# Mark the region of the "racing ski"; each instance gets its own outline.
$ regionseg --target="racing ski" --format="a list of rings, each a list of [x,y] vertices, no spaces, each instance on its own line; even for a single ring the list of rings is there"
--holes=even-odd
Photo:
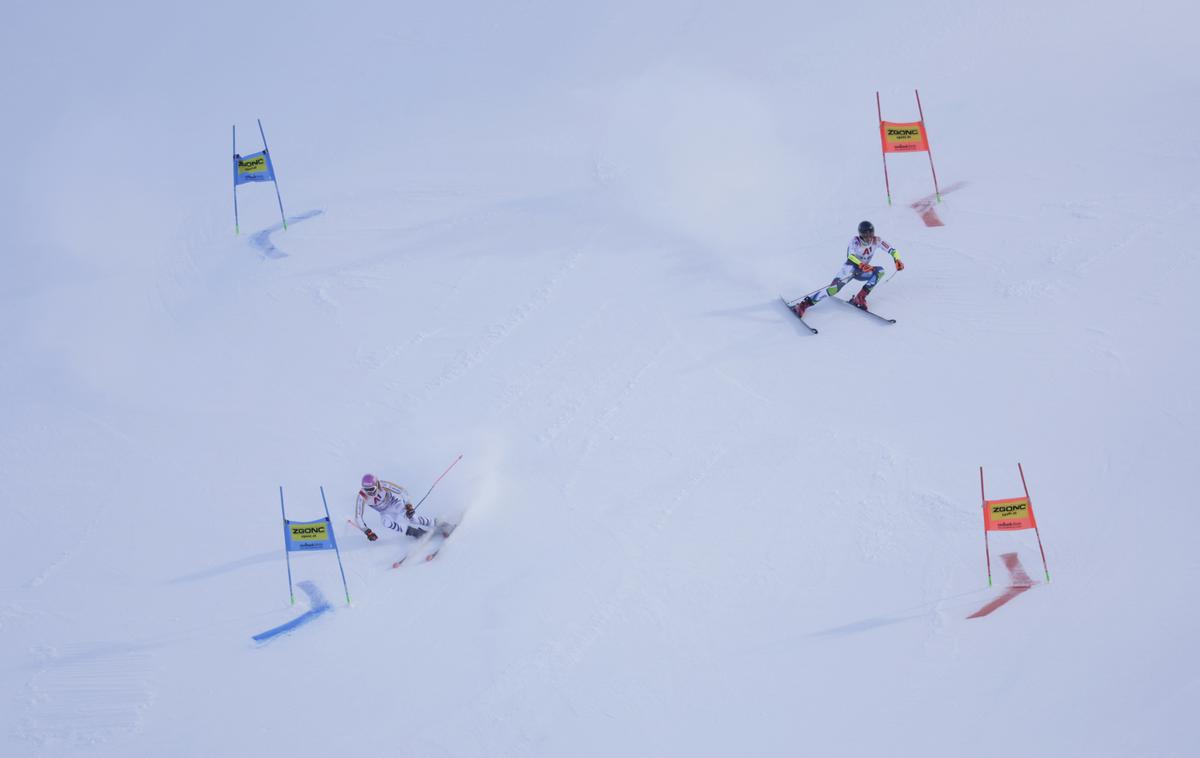
[[[837,297],[829,297],[845,305],[881,321],[890,324],[895,324],[896,320],[882,316],[865,308],[857,306],[852,303]]]
[[[780,299],[790,313],[794,316],[813,334],[818,334],[818,330],[812,327],[808,324],[804,320],[792,307],[785,298],[780,295]]]

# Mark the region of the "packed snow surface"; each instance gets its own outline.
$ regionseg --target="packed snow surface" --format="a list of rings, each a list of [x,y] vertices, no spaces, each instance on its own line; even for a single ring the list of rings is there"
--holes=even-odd
[[[1027,756],[1195,756],[1194,711],[1200,699],[1195,501],[1198,424],[1194,316],[1200,75],[1192,37],[1200,11],[1182,0],[1108,9],[1089,3],[532,2],[516,3],[25,3],[7,10],[0,32],[7,180],[0,187],[0,465],[7,533],[0,563],[0,751],[6,756]],[[389,568],[412,542],[385,529],[373,544],[347,524],[360,476],[369,471],[421,494],[462,453],[420,512],[463,522],[436,561]],[[808,311],[813,337],[778,303],[829,283],[860,220],[869,218],[908,266],[870,295],[890,326],[830,302]],[[333,552],[292,556],[293,606],[281,538],[280,487],[291,520],[321,519],[324,486],[349,588],[348,605]],[[875,92],[887,121],[916,121],[918,88],[942,195],[937,203],[927,155],[891,155],[886,201]],[[989,500],[1022,496],[1022,464],[1047,562],[1032,531],[991,534],[987,581],[979,467]],[[270,183],[238,188],[241,234],[234,235],[231,125],[241,154],[261,150],[260,117],[275,163],[288,229]],[[328,610],[266,642],[251,639],[328,604]]]

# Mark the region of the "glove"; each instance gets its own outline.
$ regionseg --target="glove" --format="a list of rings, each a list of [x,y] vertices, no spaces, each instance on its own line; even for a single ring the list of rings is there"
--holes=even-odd
[[[873,266],[867,261],[863,261],[857,266],[861,271],[865,273],[869,273],[873,271]]]
[[[406,503],[404,509],[405,507],[405,512],[407,517],[411,518],[415,515],[415,510],[414,506],[410,503]]]
[[[364,532],[369,541],[374,541],[378,540],[378,536],[369,528],[365,528]]]
[[[894,259],[896,270],[899,271],[903,271],[905,267],[903,261],[898,258]]]

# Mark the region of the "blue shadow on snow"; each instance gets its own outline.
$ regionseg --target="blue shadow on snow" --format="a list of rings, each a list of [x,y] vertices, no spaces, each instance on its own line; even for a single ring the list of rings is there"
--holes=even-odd
[[[253,636],[253,640],[261,644],[267,642],[276,637],[292,631],[312,621],[319,616],[333,608],[325,599],[320,591],[312,582],[303,581],[296,585],[308,595],[311,606],[310,610],[293,620],[274,628]]]
[[[287,253],[280,250],[276,247],[271,239],[271,234],[284,228],[282,223],[267,228],[254,234],[250,240],[251,245],[263,253],[266,258],[278,258],[287,257]],[[307,211],[287,219],[292,224],[321,215],[323,211],[319,209]]]

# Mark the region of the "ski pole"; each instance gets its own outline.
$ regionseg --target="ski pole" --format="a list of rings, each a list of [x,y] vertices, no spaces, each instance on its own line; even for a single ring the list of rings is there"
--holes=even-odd
[[[462,459],[463,455],[461,453],[434,482],[429,489],[421,499],[413,508],[414,512],[420,506],[429,495],[438,482]]]
[[[886,277],[882,279],[878,282],[876,286],[879,286],[890,281],[894,278],[900,273],[900,269],[895,269]]]
[[[372,530],[360,526],[355,522],[347,518],[347,522],[356,529],[363,533],[371,541],[375,541],[377,537]]]

